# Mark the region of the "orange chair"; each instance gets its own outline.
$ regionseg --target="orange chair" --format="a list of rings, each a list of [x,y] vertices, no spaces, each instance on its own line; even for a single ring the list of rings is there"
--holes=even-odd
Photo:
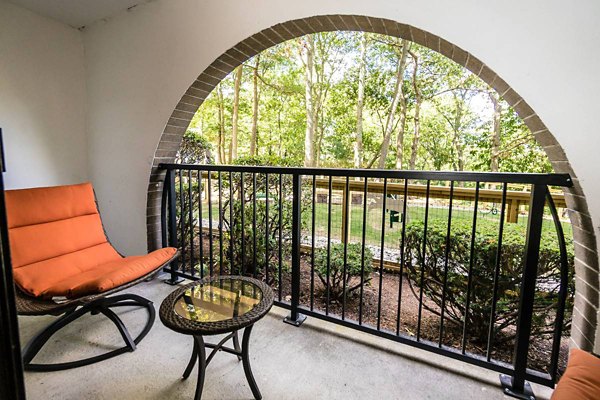
[[[73,368],[94,363],[135,349],[137,344],[147,335],[155,320],[155,311],[152,302],[138,295],[124,294],[108,297],[108,295],[134,285],[153,276],[178,255],[177,249],[168,247],[160,249],[143,256],[123,257],[110,244],[105,234],[91,183],[74,185],[5,191],[9,239],[14,279],[17,289],[17,308],[20,315],[62,315],[34,338],[22,351],[25,370],[50,371]],[[115,324],[125,342],[124,347],[97,356],[75,361],[50,364],[36,364],[31,361],[55,332],[88,312],[92,314],[102,314]],[[122,321],[110,308],[123,306],[140,306],[147,309],[149,318],[142,332],[133,340]]]

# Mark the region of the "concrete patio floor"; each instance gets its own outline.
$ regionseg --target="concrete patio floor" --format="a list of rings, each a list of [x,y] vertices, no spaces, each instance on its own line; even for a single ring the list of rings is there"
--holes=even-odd
[[[255,325],[250,344],[251,363],[255,377],[264,399],[507,399],[500,389],[496,373],[364,333],[310,318],[299,328],[281,322],[288,311],[274,307],[270,313]],[[181,376],[192,351],[192,338],[170,331],[157,318],[154,327],[135,351],[94,365],[65,371],[45,373],[25,373],[28,399],[193,399],[197,375],[196,368],[188,381],[182,381]],[[120,345],[120,337],[113,325],[100,316],[88,315],[59,332],[35,360],[39,362],[71,360]],[[203,399],[253,399],[241,365],[234,356],[220,352],[208,366]],[[128,290],[154,300],[157,310],[163,298],[175,289],[157,279]],[[23,345],[39,330],[52,321],[54,317],[20,317],[21,339]],[[118,311],[128,326],[141,328],[146,317],[146,311],[127,308]],[[538,399],[548,399],[552,393],[549,388],[533,385]]]

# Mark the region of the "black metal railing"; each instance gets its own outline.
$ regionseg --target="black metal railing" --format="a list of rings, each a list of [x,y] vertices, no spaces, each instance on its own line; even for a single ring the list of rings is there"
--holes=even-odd
[[[167,268],[173,283],[182,278],[197,279],[216,274],[243,274],[263,279],[274,288],[277,305],[291,310],[286,321],[298,325],[309,315],[500,372],[505,393],[529,394],[529,381],[552,387],[557,378],[569,288],[570,261],[562,225],[550,189],[573,185],[567,174],[542,174],[445,172],[163,164],[158,167],[166,171],[162,208],[162,244],[180,248],[181,259]],[[560,258],[545,262],[544,278],[539,270],[542,237],[551,229]],[[486,260],[477,241],[483,227],[495,231],[490,256]],[[538,340],[550,349],[545,359],[533,366],[529,348]],[[529,204],[513,207],[510,198],[524,195],[510,190],[511,183],[528,187]],[[517,225],[523,229],[522,244],[502,241]],[[456,244],[458,227],[470,232],[463,248]]]

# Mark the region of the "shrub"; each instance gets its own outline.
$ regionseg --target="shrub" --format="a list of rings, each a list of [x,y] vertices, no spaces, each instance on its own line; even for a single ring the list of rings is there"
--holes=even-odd
[[[223,209],[223,219],[225,225],[233,236],[233,260],[230,256],[231,246],[230,235],[226,239],[225,262],[229,267],[230,271],[243,274],[251,274],[255,272],[262,277],[266,276],[268,268],[269,283],[273,283],[279,267],[279,236],[282,236],[281,251],[283,260],[289,260],[291,253],[292,208],[292,175],[282,175],[281,193],[280,194],[279,175],[270,174],[267,181],[265,174],[256,174],[256,192],[253,191],[253,178],[251,173],[244,173],[243,177],[244,191],[244,198],[242,203],[241,192],[242,177],[240,173],[233,173],[231,181],[224,181],[224,191],[228,196],[230,183],[233,190],[233,212],[230,216],[230,199],[224,202]],[[290,166],[290,161],[274,156],[239,157],[235,162],[236,165],[266,165]],[[254,201],[256,205],[256,224],[254,229],[253,219],[254,211]],[[267,228],[267,201],[269,205],[268,224]],[[254,238],[256,234],[256,256],[254,250]],[[242,204],[243,203],[244,222],[242,225]],[[268,186],[268,198],[264,195]],[[281,200],[281,222],[280,219],[280,196]],[[307,198],[303,202],[305,207]],[[287,263],[282,263],[285,268]],[[253,264],[256,257],[256,265]]]
[[[187,130],[183,136],[181,145],[175,158],[175,163],[190,164],[213,164],[212,152],[213,148],[209,140],[204,136],[191,130]]]
[[[197,231],[199,227],[195,219],[193,227],[187,217],[191,207],[194,212],[194,206],[199,203],[200,185],[197,180],[194,180],[190,189],[190,183],[186,176],[185,172],[182,171],[181,182],[182,194],[176,189],[176,202],[181,205],[177,209],[177,228],[176,228],[178,243],[185,243],[189,244],[192,238],[192,230]],[[191,130],[187,130],[183,136],[181,145],[175,158],[175,163],[190,164],[212,164],[212,159],[211,153],[212,147],[207,138]],[[180,178],[176,176],[176,188],[178,188],[180,183]],[[181,256],[187,258],[189,254],[185,254]]]
[[[447,225],[446,221],[430,221],[427,228],[426,253],[423,258],[423,222],[413,222],[406,227],[406,268],[412,290],[416,297],[420,288],[435,307],[424,302],[424,307],[439,316],[442,304]],[[468,311],[468,335],[479,342],[486,342],[491,315],[498,237],[498,224],[488,220],[478,220],[474,246],[470,307]],[[504,223],[497,293],[497,304],[493,333],[500,341],[514,338],[524,261],[526,227],[522,225]],[[472,228],[470,221],[454,220],[452,224],[449,240],[447,277],[444,310],[446,320],[458,326],[462,326],[465,315]],[[560,256],[556,235],[553,230],[543,230],[538,269],[537,291],[535,295],[532,334],[544,334],[552,332],[559,288]],[[569,283],[565,322],[568,328],[574,292],[574,285]],[[573,261],[572,246],[568,242],[569,278],[573,277]],[[421,286],[421,273],[424,277]]]
[[[362,246],[357,243],[349,243],[347,246],[347,255],[346,270],[344,273],[344,245],[341,243],[331,244],[330,250],[329,265],[329,271],[328,270],[328,264],[327,249],[323,248],[315,249],[315,270],[318,276],[325,288],[325,294],[327,289],[327,277],[329,272],[329,289],[330,298],[340,300],[344,295],[348,296],[355,290],[361,286],[361,280],[359,279],[351,282],[352,278],[361,276],[362,262]],[[368,247],[365,247],[364,264],[364,276],[362,284],[365,284],[371,280],[373,254]],[[344,282],[346,290],[344,291]]]

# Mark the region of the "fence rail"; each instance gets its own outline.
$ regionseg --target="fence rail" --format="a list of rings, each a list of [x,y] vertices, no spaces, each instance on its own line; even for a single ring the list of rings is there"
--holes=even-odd
[[[567,187],[573,184],[566,174],[535,174],[409,171],[162,164],[158,167],[166,171],[161,221],[163,244],[179,247],[182,255],[180,262],[169,267],[173,282],[181,277],[197,279],[216,274],[246,274],[265,280],[276,291],[277,305],[291,310],[287,322],[299,325],[307,315],[353,328],[500,372],[504,392],[522,396],[531,392],[526,380],[550,386],[556,381],[568,290],[569,260],[557,206],[564,206],[564,197],[549,192],[549,186]],[[549,269],[559,275],[554,278],[543,277],[538,269],[545,211],[552,216],[560,259]],[[543,320],[549,328],[542,334],[551,336],[547,368],[530,368],[530,341],[540,321],[539,309],[544,309]],[[516,222],[519,208],[527,214],[521,253],[516,270],[508,271],[508,255],[515,243],[502,243],[508,229],[506,222]],[[455,255],[458,201],[467,202],[470,219],[470,245]],[[492,258],[483,260],[476,242],[483,227],[496,231]],[[478,211],[485,202],[499,203],[500,216],[494,226],[483,220]],[[367,214],[379,216],[375,234],[367,237],[368,226]],[[407,222],[407,216],[417,205],[425,211],[418,221]],[[391,258],[398,262],[400,273],[389,274],[383,265]],[[394,230],[386,225],[392,211],[402,214]],[[343,230],[334,238],[332,219],[339,219]],[[508,184],[525,184],[529,191],[509,191]],[[433,234],[441,225],[446,236],[436,243]],[[380,263],[372,268],[368,255],[374,252]],[[513,303],[506,305],[506,293],[517,293]],[[513,356],[497,356],[507,347],[512,347]],[[434,216],[433,208],[445,208],[442,216]],[[486,189],[485,183],[500,186],[501,190]],[[395,200],[400,210],[391,210],[391,202]],[[537,302],[541,296],[547,302],[540,308]],[[480,288],[490,286],[483,299]],[[333,205],[336,192],[342,197]],[[322,237],[316,234],[319,230],[328,232]],[[444,199],[443,203],[433,204],[434,199]],[[351,222],[352,213],[360,216]],[[351,193],[359,194],[354,202]]]

